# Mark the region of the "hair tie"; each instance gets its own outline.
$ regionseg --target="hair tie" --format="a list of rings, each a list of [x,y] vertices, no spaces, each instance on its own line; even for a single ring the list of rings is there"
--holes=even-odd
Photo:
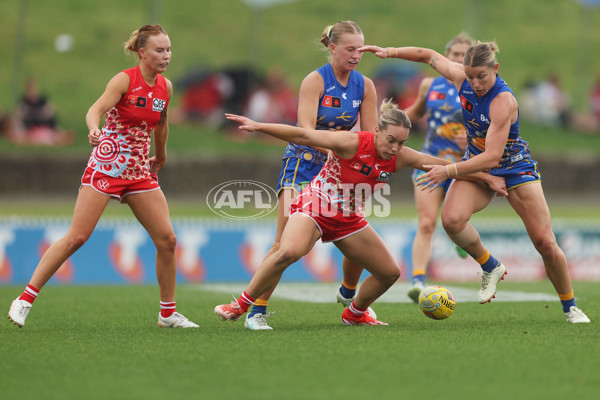
[[[333,26],[332,24],[331,26],[329,26],[327,33],[327,37],[329,38],[331,37],[331,33]]]

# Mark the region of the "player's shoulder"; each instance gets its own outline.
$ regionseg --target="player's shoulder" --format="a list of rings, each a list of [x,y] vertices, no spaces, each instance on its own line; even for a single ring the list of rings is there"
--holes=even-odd
[[[315,70],[308,74],[303,80],[301,86],[301,88],[323,88],[324,84],[324,82],[323,78],[319,72]]]

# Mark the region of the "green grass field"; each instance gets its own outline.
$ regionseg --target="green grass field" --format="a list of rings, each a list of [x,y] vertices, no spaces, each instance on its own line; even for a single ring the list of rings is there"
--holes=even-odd
[[[596,283],[575,283],[578,302],[592,320],[592,324],[572,325],[565,322],[559,302],[493,302],[484,306],[473,302],[458,302],[455,314],[449,320],[433,321],[421,314],[416,305],[407,303],[375,303],[379,318],[389,323],[388,327],[348,327],[340,324],[341,307],[334,303],[304,303],[273,298],[270,308],[277,313],[268,320],[275,330],[266,332],[254,332],[244,329],[242,322],[221,322],[213,313],[214,305],[230,301],[230,295],[207,292],[203,286],[180,285],[178,289],[178,310],[200,325],[198,330],[157,329],[158,289],[152,286],[114,286],[66,287],[48,286],[35,304],[24,328],[20,329],[5,320],[0,325],[2,399],[148,399],[171,398],[230,399],[393,399],[402,398],[497,399],[535,399],[592,398],[600,386],[598,373],[600,298]],[[554,293],[548,282],[521,284],[505,282],[498,289],[506,296],[512,291]],[[0,287],[0,298],[5,309],[22,287]],[[476,290],[476,283],[460,286]]]

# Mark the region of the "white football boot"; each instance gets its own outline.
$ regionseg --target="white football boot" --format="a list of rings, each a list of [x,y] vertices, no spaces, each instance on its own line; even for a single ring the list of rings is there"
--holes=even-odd
[[[244,325],[247,329],[254,330],[272,330],[273,328],[268,325],[266,321],[266,318],[272,315],[275,312],[270,312],[266,314],[258,313],[251,316],[249,313],[246,319]]]
[[[200,326],[190,321],[184,316],[178,312],[174,312],[170,317],[163,318],[159,311],[158,322],[158,327],[175,328],[198,328]]]
[[[24,300],[19,300],[17,297],[12,303],[9,310],[8,317],[12,322],[20,327],[24,326],[27,316],[30,311],[32,304]]]
[[[483,271],[482,281],[480,290],[478,296],[478,300],[480,304],[483,304],[491,301],[491,299],[495,297],[497,284],[503,279],[507,272],[505,266],[501,263],[490,272]]]
[[[571,306],[568,312],[565,312],[566,321],[570,323],[589,323],[590,319],[584,314],[582,310],[575,306]]]

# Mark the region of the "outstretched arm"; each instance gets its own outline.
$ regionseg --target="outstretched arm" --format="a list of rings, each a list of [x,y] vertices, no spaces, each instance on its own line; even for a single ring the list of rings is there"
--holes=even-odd
[[[233,114],[225,114],[226,118],[239,123],[239,129],[251,132],[259,131],[282,140],[302,145],[315,146],[332,150],[342,158],[350,158],[355,155],[358,148],[358,136],[355,132],[339,131],[320,131],[282,124],[266,123],[255,122],[246,117]]]
[[[357,49],[361,52],[370,51],[380,58],[398,58],[410,61],[426,63],[443,76],[454,83],[457,88],[461,85],[465,78],[464,68],[461,64],[452,62],[442,55],[431,49],[415,47],[394,47],[382,48],[378,46],[368,45]]]

